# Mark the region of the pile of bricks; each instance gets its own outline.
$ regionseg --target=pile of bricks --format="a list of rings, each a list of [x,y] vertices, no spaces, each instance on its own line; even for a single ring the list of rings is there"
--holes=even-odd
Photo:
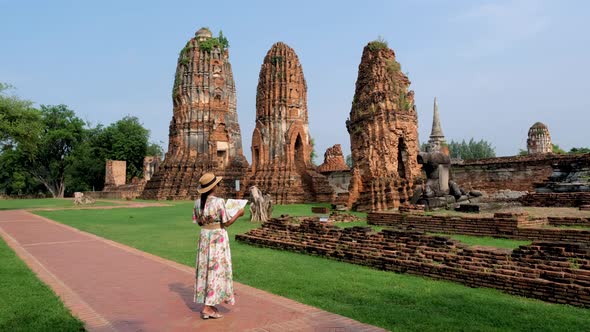
[[[368,213],[368,224],[394,227],[425,232],[459,234],[528,240],[560,241],[590,243],[590,229],[569,229],[549,228],[545,226],[569,225],[566,222],[575,223],[579,226],[588,225],[581,221],[570,220],[566,217],[558,220],[564,220],[562,224],[557,223],[558,218],[546,219],[529,219],[527,213],[495,213],[493,217],[468,216],[464,217],[454,216],[432,216],[411,214],[389,213]]]
[[[587,243],[575,243],[540,241],[514,250],[468,246],[446,237],[429,235],[415,231],[387,229],[377,233],[366,227],[341,228],[309,219],[303,220],[300,225],[294,225],[285,218],[274,219],[247,233],[236,235],[236,240],[255,245],[287,250],[325,257],[384,270],[407,273],[458,282],[474,287],[485,287],[494,288],[513,294],[541,299],[550,302],[570,304],[583,307],[590,307],[590,249]]]

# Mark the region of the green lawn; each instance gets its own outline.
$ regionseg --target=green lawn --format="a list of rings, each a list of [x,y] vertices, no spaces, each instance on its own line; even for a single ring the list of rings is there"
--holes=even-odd
[[[0,331],[84,331],[82,322],[75,318],[71,314],[64,306],[59,298],[43,283],[33,273],[0,238]]]
[[[475,236],[455,234],[435,233],[428,233],[430,234],[444,236],[457,240],[465,244],[472,246],[488,246],[500,248],[511,249],[515,249],[522,245],[528,245],[532,243],[532,241],[507,239],[501,238],[497,238],[485,236]]]
[[[119,203],[113,202],[107,202],[98,200],[93,204],[78,207],[73,204],[73,199],[69,198],[62,199],[50,198],[44,199],[14,199],[0,200],[0,210],[26,209],[47,208],[82,208],[90,206],[109,206],[123,204],[123,202]]]
[[[235,280],[252,286],[367,323],[398,331],[586,331],[590,325],[590,310],[563,305],[545,303],[541,301],[508,295],[492,289],[474,289],[455,283],[387,272],[332,260],[284,251],[255,247],[235,242],[234,235],[258,226],[250,223],[247,214],[229,228]],[[134,209],[47,211],[40,211],[36,213],[78,228],[190,266],[194,265],[198,226],[191,223],[192,202],[179,202],[175,206]],[[314,205],[275,206],[273,214],[310,215],[310,207]]]

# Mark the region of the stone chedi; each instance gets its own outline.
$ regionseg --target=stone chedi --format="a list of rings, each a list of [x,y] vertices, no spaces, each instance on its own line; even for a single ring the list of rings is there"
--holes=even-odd
[[[349,196],[356,201],[350,202],[353,208],[362,211],[380,211],[398,207],[402,203],[407,202],[412,195],[413,179],[420,175],[420,168],[417,162],[418,145],[417,116],[414,104],[414,92],[408,90],[410,82],[407,76],[403,74],[393,52],[384,42],[375,41],[368,44],[364,49],[358,73],[354,98],[349,118],[346,123],[350,135],[353,164],[353,178],[350,182],[353,187]]]
[[[442,129],[439,116],[438,105],[436,97],[434,99],[433,122],[430,137],[428,143],[428,152],[436,152],[444,150],[443,148],[446,144],[446,142]]]
[[[552,153],[552,144],[550,134],[547,126],[541,122],[537,122],[528,130],[527,148],[528,154],[537,154]]]
[[[281,41],[273,45],[264,58],[259,77],[256,101],[256,125],[252,138],[252,165],[248,185],[255,185],[264,193],[272,194],[273,203],[278,204],[318,201],[329,201],[333,193],[326,178],[317,172],[311,162],[311,139],[308,127],[307,88],[301,64],[294,50]]]
[[[236,91],[227,48],[228,44],[220,31],[219,37],[214,38],[208,29],[202,28],[187,43],[179,55],[172,94],[173,102],[173,115],[169,129],[169,147],[163,162],[147,184],[142,197],[153,199],[183,199],[195,197],[199,176],[207,170],[225,178],[220,185],[222,194],[230,198],[235,191],[235,179],[243,179],[248,166],[242,151],[241,137],[236,108]]]

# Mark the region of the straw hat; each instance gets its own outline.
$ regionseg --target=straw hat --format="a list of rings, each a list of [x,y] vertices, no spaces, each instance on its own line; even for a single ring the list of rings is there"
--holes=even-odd
[[[204,174],[203,174],[199,180],[200,187],[197,189],[198,193],[205,193],[209,191],[215,187],[222,179],[222,177],[218,177],[213,174],[214,173],[209,172]]]

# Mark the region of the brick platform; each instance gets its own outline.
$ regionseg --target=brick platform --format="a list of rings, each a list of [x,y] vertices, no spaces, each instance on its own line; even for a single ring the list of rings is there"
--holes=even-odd
[[[224,319],[203,321],[199,318],[200,306],[192,302],[194,273],[193,268],[160,258],[121,244],[95,236],[24,211],[0,211],[0,235],[34,272],[58,294],[75,315],[84,321],[88,331],[310,331],[380,331],[384,330],[324,311],[238,283],[234,283],[237,304],[233,306],[219,306],[225,315]]]

